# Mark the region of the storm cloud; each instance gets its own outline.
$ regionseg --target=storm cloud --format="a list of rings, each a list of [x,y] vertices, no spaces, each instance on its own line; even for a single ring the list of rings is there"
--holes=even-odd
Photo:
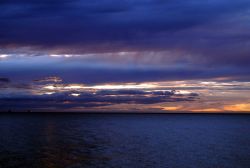
[[[121,1],[107,0],[98,1],[88,0],[80,0],[70,1],[64,0],[42,1],[34,2],[29,0],[21,1],[10,1],[6,0],[1,2],[0,7],[0,22],[1,26],[0,30],[1,34],[0,43],[2,49],[12,49],[17,46],[22,47],[28,47],[38,52],[44,50],[69,54],[75,53],[80,54],[102,52],[135,51],[169,51],[171,55],[180,54],[182,60],[192,58],[188,61],[194,62],[199,61],[208,62],[211,64],[237,64],[249,65],[249,52],[250,36],[248,23],[250,15],[249,16],[250,3],[248,0],[230,1],[221,0],[213,1],[200,1],[192,0],[188,1],[174,0],[141,0],[137,1],[125,0]],[[170,57],[164,56],[161,59],[168,61]],[[139,58],[143,59],[143,56],[138,56]]]

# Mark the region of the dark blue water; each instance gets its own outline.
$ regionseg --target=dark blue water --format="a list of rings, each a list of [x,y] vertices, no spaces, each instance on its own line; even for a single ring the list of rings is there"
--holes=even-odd
[[[123,168],[127,167],[132,168],[199,168],[250,168],[250,115],[194,115],[190,114],[186,115],[182,114],[176,115],[171,114],[167,115],[156,114],[136,115],[122,114],[116,115],[106,114],[97,114],[93,115],[87,114],[2,114],[0,117],[0,168],[85,168],[92,167]]]

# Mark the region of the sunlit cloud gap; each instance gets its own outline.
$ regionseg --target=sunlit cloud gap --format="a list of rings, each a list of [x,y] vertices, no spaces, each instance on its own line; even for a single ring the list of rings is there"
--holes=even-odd
[[[9,55],[5,54],[0,54],[0,59],[3,59],[9,57]]]
[[[113,90],[122,89],[143,89],[156,88],[157,86],[158,85],[150,84],[142,84],[134,85],[130,84],[124,85],[106,85],[87,86],[79,84],[71,84],[66,86],[60,85],[49,85],[42,87],[45,89],[53,90],[70,89],[93,89],[97,90],[110,89],[115,89]]]

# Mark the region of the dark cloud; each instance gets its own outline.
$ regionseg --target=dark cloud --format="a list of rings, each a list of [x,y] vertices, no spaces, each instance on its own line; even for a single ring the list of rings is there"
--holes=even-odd
[[[193,94],[182,95],[178,94],[175,95],[174,92],[166,91],[161,91],[155,92],[149,91],[127,90],[103,90],[105,91],[91,92],[74,92],[76,91],[71,92],[55,93],[51,95],[31,95],[27,94],[19,95],[12,95],[12,97],[1,97],[0,100],[1,106],[0,110],[13,109],[47,109],[53,108],[58,109],[67,109],[81,107],[93,107],[107,106],[119,104],[151,104],[167,102],[193,101],[197,99],[199,95],[193,93]],[[81,94],[76,97],[71,94],[76,93]]]
[[[188,67],[184,68],[180,67],[168,68],[132,68],[126,67],[128,68],[96,67],[84,67],[81,65],[78,66],[73,64],[65,68],[56,64],[51,67],[46,65],[38,64],[32,67],[16,67],[11,69],[4,67],[0,67],[0,75],[5,75],[11,76],[13,81],[26,81],[28,82],[34,79],[43,79],[43,76],[53,75],[59,76],[67,83],[74,83],[95,84],[99,83],[122,82],[136,82],[159,81],[184,80],[197,79],[209,79],[219,77],[230,77],[231,80],[242,80],[240,79],[250,80],[249,74],[250,72],[250,68],[246,67],[239,68],[234,66],[222,67],[218,67],[214,66],[210,67],[202,67],[199,65],[192,67]]]
[[[8,78],[0,78],[0,89],[7,88],[8,88],[8,87],[10,84],[10,79]]]
[[[138,1],[125,0],[121,1],[107,0],[96,1],[90,0],[81,0],[69,1],[65,0],[43,1],[7,1],[9,0],[0,3],[1,10],[0,15],[2,37],[0,41],[2,45],[12,44],[19,45],[36,45],[48,48],[51,46],[79,46],[79,49],[94,51],[103,49],[108,50],[117,50],[117,47],[121,49],[127,48],[136,50],[149,48],[163,49],[180,45],[179,40],[187,42],[191,40],[192,43],[199,42],[201,36],[196,34],[190,38],[188,32],[184,34],[181,32],[197,26],[205,25],[224,17],[231,17],[237,14],[248,10],[250,4],[248,0],[230,1],[221,0],[212,2],[208,1],[197,1],[193,0],[189,1],[174,0],[160,1],[149,0],[145,1],[140,0]],[[206,39],[211,45],[214,37],[210,34]],[[179,39],[173,32],[179,32],[183,38]],[[221,40],[220,36],[216,36]]]
[[[124,51],[169,51],[168,55],[156,55],[153,57],[148,57],[144,55],[138,55],[132,58],[134,62],[146,60],[153,61],[158,60],[159,63],[166,64],[172,60],[173,64],[181,62],[195,66],[198,64],[207,67],[218,67],[231,65],[241,67],[249,67],[250,59],[249,55],[250,51],[250,28],[248,23],[249,17],[250,1],[246,0],[228,0],[196,1],[168,0],[164,1],[158,0],[140,0],[136,1],[128,0],[117,1],[113,0],[103,0],[99,1],[87,0],[80,0],[70,1],[66,0],[40,1],[35,2],[30,0],[21,1],[15,0],[6,0],[0,2],[0,47],[4,53],[5,50],[12,51],[21,47],[27,47],[35,52],[25,51],[21,51],[35,56],[39,55],[42,51],[72,54],[96,53]]]
[[[124,95],[129,96],[127,95],[138,96],[145,95],[152,96],[157,96],[167,98],[165,97],[170,97],[177,94],[175,90],[169,91],[152,91],[148,90],[150,91],[136,90],[131,90],[125,89],[127,90],[103,90],[95,92],[95,96],[96,94],[99,95],[105,96],[112,95]],[[195,95],[190,95],[193,96],[199,96],[194,94]],[[177,95],[180,96],[178,93]],[[181,96],[183,96],[182,94]]]
[[[10,79],[8,78],[0,78],[0,83],[9,83],[10,81]]]
[[[0,78],[0,89],[16,89],[20,90],[27,89],[31,89],[33,88],[31,84],[25,83],[13,83],[12,81],[12,84],[8,78],[2,78],[2,81]]]

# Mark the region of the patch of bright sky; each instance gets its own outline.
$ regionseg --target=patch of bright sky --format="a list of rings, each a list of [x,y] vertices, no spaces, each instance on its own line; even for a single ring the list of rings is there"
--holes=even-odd
[[[32,65],[35,66],[43,64],[44,65],[50,66],[52,62],[56,66],[67,68],[68,67],[78,67],[76,66],[82,67],[84,64],[84,67],[100,67],[111,68],[109,67],[116,68],[124,69],[135,68],[150,68],[159,69],[184,68],[191,65],[184,61],[179,62],[178,60],[172,60],[174,53],[170,53],[166,51],[162,52],[161,51],[155,52],[124,52],[126,51],[120,52],[95,53],[75,54],[50,54],[45,52],[43,53],[36,53],[35,51],[31,51],[26,54],[20,53],[2,54],[3,56],[8,55],[8,59],[4,65],[8,66],[15,65],[13,66],[23,67]]]

